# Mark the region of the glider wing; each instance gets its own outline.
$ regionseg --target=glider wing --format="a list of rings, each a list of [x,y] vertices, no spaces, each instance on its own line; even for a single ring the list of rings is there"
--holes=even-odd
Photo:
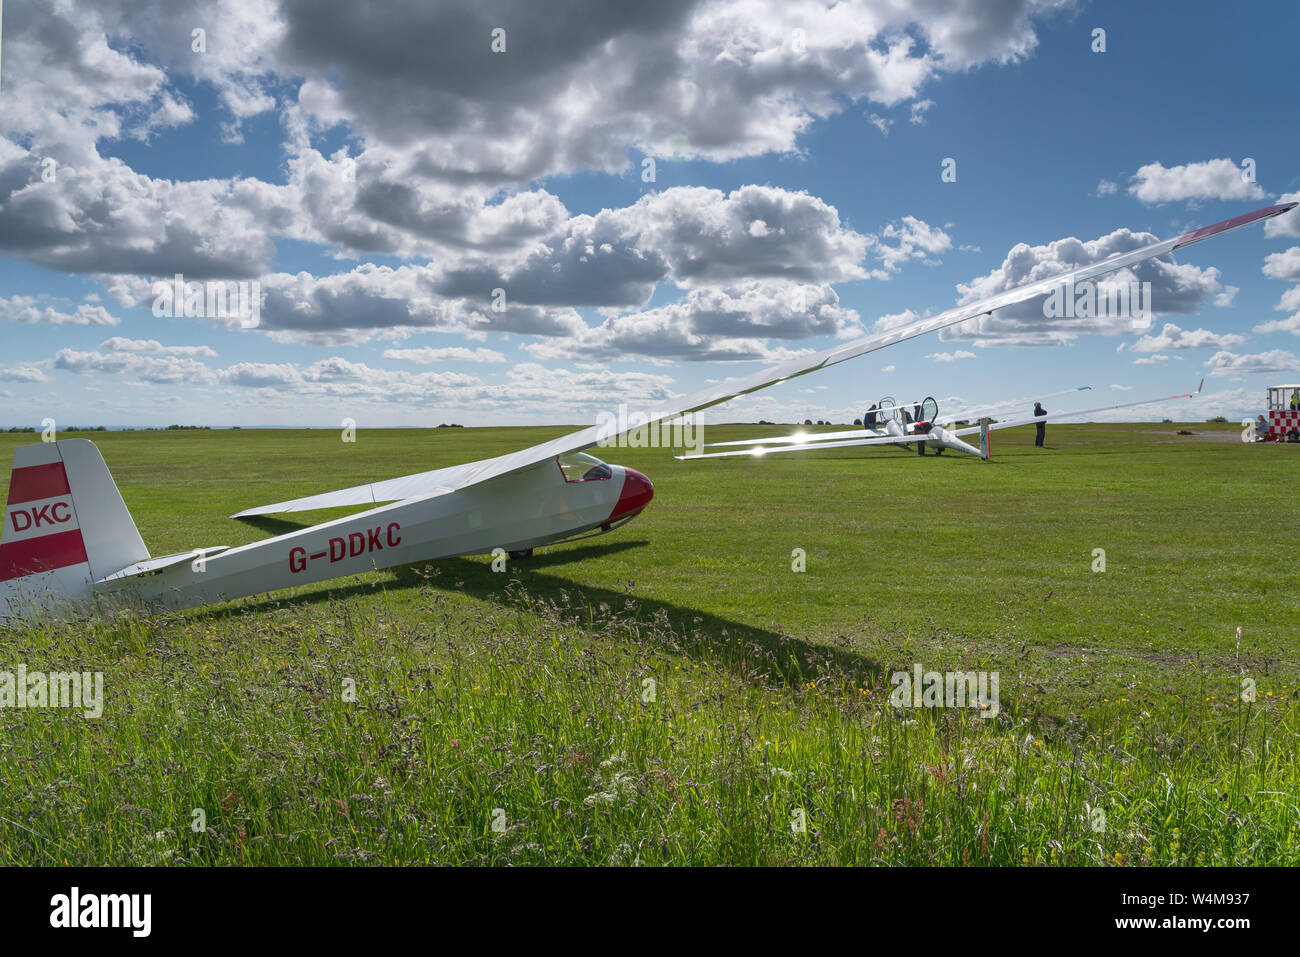
[[[974,303],[958,306],[939,314],[788,361],[753,374],[728,381],[669,402],[647,417],[648,424],[685,415],[916,337],[1050,293],[1059,288],[1083,282],[1183,248],[1206,239],[1288,212],[1299,204],[1294,202],[1263,208],[1092,264],[1020,286]],[[580,451],[625,432],[613,424],[602,427],[594,426],[521,451],[476,464],[460,487],[476,484],[529,467],[539,461],[573,451]]]
[[[268,514],[301,511],[347,506],[372,505],[453,491],[468,470],[484,463],[474,462],[353,487],[242,510],[231,517],[239,518]]]
[[[1169,253],[1211,237],[1280,215],[1300,204],[1290,203],[1264,208],[1088,265],[996,294],[977,302],[958,306],[941,313],[807,355],[666,402],[645,419],[645,425],[670,420],[788,380],[792,379],[1003,308]],[[482,483],[535,466],[555,456],[581,451],[612,440],[630,428],[611,423],[592,426],[513,453],[462,465],[243,511],[239,516],[355,504],[364,504],[437,493],[440,487],[450,491]]]

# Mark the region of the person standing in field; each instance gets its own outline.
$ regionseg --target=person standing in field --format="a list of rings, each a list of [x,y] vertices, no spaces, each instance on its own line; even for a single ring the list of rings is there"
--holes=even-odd
[[[877,404],[873,403],[863,417],[863,424],[866,429],[875,430],[877,423]]]
[[[1043,447],[1045,439],[1045,421],[1040,421],[1036,423],[1036,434],[1035,447]],[[1033,415],[1037,417],[1046,416],[1046,410],[1042,407],[1041,402],[1036,402],[1034,408]]]

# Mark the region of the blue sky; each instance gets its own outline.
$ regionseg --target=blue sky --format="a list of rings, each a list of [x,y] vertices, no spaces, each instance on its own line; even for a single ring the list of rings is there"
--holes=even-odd
[[[227,0],[144,15],[135,3],[5,5],[0,120],[0,424],[336,425],[588,423],[624,401],[632,408],[877,329],[910,310],[919,316],[952,306],[972,284],[992,292],[1059,267],[1070,236],[1099,259],[1149,233],[1161,239],[1299,194],[1294,5],[1232,16],[1211,4],[954,3],[938,15],[898,14],[890,3],[769,3],[756,0],[662,3],[611,17],[596,3],[555,4],[544,17],[525,4],[388,4],[368,22],[342,5],[331,15],[290,2]],[[881,395],[937,397],[950,408],[1092,385],[1094,405],[1207,387],[1194,404],[1152,406],[1146,417],[1199,418],[1257,412],[1265,385],[1300,380],[1300,217],[1294,214],[1190,248],[1135,278],[1153,281],[1156,314],[1144,334],[1078,321],[1043,342],[1043,323],[1024,311],[993,327],[923,337],[712,410],[710,420],[849,420]],[[178,272],[191,280],[258,281],[265,296],[257,329],[219,318],[154,316],[152,282]],[[944,158],[956,160],[956,182],[940,181]],[[787,305],[797,288],[811,307]],[[489,308],[498,287],[507,309]]]

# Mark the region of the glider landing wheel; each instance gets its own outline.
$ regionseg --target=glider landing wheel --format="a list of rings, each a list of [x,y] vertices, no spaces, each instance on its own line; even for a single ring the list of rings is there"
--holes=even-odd
[[[512,560],[522,560],[531,559],[533,556],[533,551],[532,547],[527,549],[510,551],[507,556]]]

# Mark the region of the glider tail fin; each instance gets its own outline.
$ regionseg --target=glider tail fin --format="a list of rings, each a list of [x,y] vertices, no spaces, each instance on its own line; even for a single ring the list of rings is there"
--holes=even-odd
[[[991,460],[991,443],[989,425],[991,420],[987,417],[980,418],[980,450],[981,458],[986,461]]]
[[[92,596],[94,582],[149,555],[97,447],[87,440],[73,439],[16,448],[0,545],[0,620],[31,618],[54,599],[87,599]]]

